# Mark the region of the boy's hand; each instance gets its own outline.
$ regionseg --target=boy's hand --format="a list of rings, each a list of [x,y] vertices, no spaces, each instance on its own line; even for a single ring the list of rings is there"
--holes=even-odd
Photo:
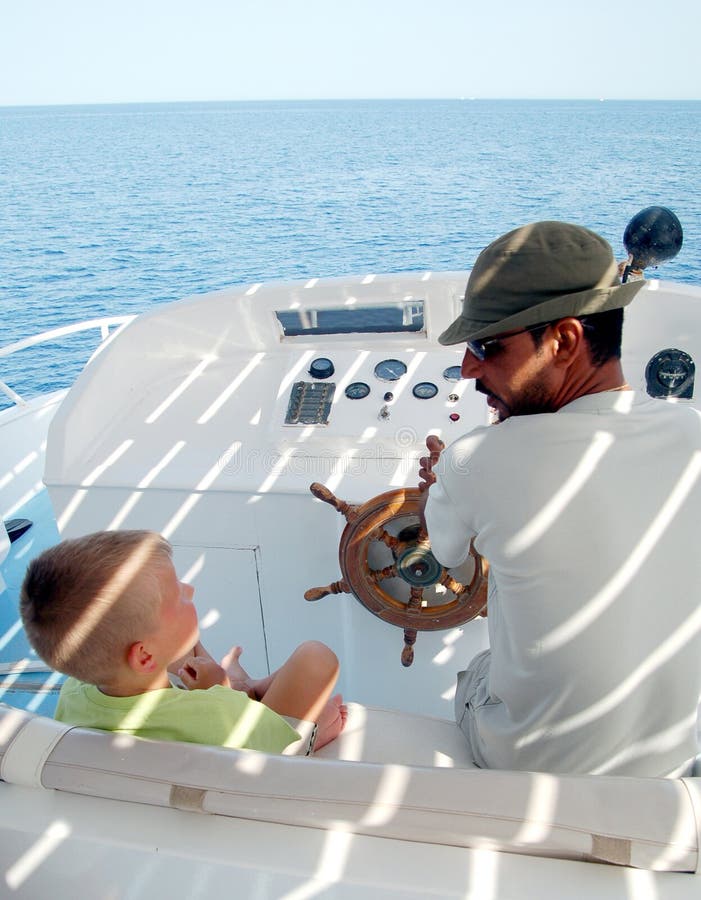
[[[183,665],[177,673],[185,686],[189,690],[205,690],[215,685],[221,685],[227,687],[231,687],[230,681],[226,671],[209,656],[191,656],[185,660]]]
[[[214,661],[199,639],[196,644],[187,654],[171,662],[168,667],[168,672],[180,677],[181,669],[193,658],[197,658],[202,657]]]

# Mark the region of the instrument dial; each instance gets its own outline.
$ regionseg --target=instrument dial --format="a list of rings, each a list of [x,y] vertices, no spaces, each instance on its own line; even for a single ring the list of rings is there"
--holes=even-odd
[[[413,387],[412,392],[415,397],[422,400],[434,398],[438,392],[438,388],[433,382],[420,382]]]
[[[377,378],[384,381],[396,381],[406,373],[408,367],[401,360],[395,359],[384,359],[375,366],[374,373]]]
[[[330,377],[334,374],[335,370],[333,363],[330,358],[321,357],[313,360],[309,369],[309,373],[312,377],[320,379],[325,379]]]
[[[345,396],[350,400],[362,399],[368,396],[370,392],[369,386],[363,382],[353,382],[346,387],[345,392]]]
[[[457,382],[461,380],[461,366],[457,365],[446,368],[443,373],[443,377],[450,382]]]

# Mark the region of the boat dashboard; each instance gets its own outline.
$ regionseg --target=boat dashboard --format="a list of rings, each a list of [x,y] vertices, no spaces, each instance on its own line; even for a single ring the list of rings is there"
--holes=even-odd
[[[437,338],[459,313],[468,272],[389,275],[241,287],[190,298],[145,312],[104,345],[76,382],[51,425],[46,472],[47,483],[89,487],[141,487],[191,490],[206,489],[250,493],[270,488],[272,474],[276,491],[306,493],[315,464],[290,465],[292,460],[322,460],[329,474],[342,472],[357,459],[365,460],[363,486],[347,480],[351,496],[415,484],[417,464],[429,432],[448,440],[490,420],[485,398],[459,376],[463,346],[441,346]],[[688,322],[697,302],[692,287],[651,281],[626,312],[623,366],[632,387],[694,404],[695,360],[701,357],[699,337],[689,332]]]

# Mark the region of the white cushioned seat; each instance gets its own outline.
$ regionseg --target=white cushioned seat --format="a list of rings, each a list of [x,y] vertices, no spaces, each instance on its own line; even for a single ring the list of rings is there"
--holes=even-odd
[[[488,771],[458,766],[459,754],[445,721],[361,707],[351,709],[349,735],[333,751],[379,756],[382,749],[397,750],[398,760],[360,762],[316,756],[311,758],[278,756],[185,743],[146,740],[68,726],[0,704],[0,776],[3,780],[88,795],[234,817],[386,837],[423,842],[611,863],[658,870],[689,872],[698,871],[701,822],[701,780],[549,775],[542,773]],[[410,747],[422,763],[407,764]],[[439,768],[426,764],[438,752]],[[452,747],[455,752],[454,767],[448,761]]]

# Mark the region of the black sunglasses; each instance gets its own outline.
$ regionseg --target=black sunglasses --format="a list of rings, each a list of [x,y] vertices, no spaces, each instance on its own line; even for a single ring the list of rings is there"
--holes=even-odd
[[[541,323],[501,336],[496,336],[478,340],[466,341],[467,348],[473,356],[481,362],[494,353],[502,342],[510,338],[524,333],[546,328],[551,323]]]

